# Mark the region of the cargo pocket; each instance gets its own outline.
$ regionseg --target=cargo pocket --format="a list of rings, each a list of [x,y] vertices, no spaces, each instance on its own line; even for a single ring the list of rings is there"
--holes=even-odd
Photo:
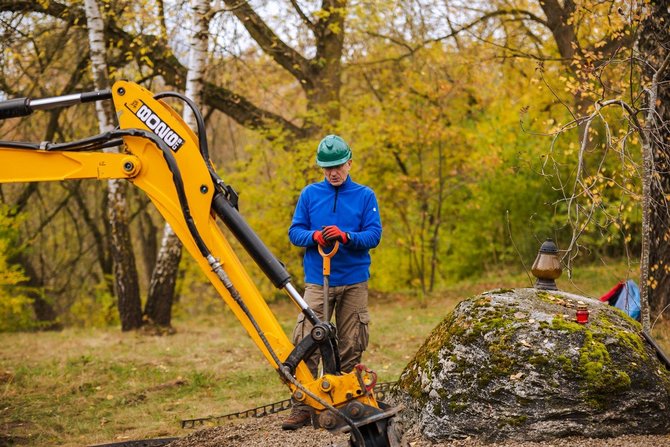
[[[362,311],[357,313],[358,319],[358,332],[356,337],[355,344],[356,357],[360,360],[362,354],[366,349],[368,345],[369,339],[369,326],[370,318],[368,310]]]
[[[301,313],[298,317],[297,322],[292,335],[292,341],[295,346],[304,338],[305,326],[305,315]]]

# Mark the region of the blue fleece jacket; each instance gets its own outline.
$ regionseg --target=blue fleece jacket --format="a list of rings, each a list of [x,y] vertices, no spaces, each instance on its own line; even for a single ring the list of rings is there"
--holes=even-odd
[[[332,286],[350,285],[368,280],[370,276],[369,269],[371,261],[369,250],[377,246],[381,240],[382,228],[378,204],[375,194],[369,187],[355,183],[349,175],[342,185],[335,187],[326,180],[308,185],[302,191],[297,204],[289,231],[289,239],[295,246],[306,247],[303,264],[306,283],[323,284],[322,258],[318,252],[318,245],[312,238],[314,231],[321,230],[323,226],[335,225],[349,234],[348,244],[340,244],[339,250],[331,260],[331,272],[328,283]]]

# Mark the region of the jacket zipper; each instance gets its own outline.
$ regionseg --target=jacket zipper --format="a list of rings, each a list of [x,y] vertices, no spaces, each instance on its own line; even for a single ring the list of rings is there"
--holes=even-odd
[[[338,199],[339,187],[335,187],[335,193],[333,209],[333,213],[335,213],[336,212],[337,200]]]

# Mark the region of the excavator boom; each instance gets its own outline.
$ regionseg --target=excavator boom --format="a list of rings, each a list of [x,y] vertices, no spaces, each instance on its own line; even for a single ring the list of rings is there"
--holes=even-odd
[[[198,111],[194,110],[199,118],[197,135],[162,98],[181,95],[170,93],[155,95],[137,84],[120,80],[108,91],[92,92],[38,100],[22,98],[0,103],[0,119],[29,115],[35,110],[69,106],[78,103],[113,99],[120,128],[96,136],[68,143],[31,143],[0,141],[0,182],[58,181],[72,179],[125,179],[144,191],[171,227],[271,365],[290,389],[294,399],[313,407],[315,425],[334,431],[352,431],[351,444],[355,446],[381,447],[399,445],[399,435],[388,430],[391,419],[399,409],[389,408],[375,399],[373,391],[376,375],[362,365],[347,373],[337,370],[335,332],[331,323],[320,320],[292,285],[290,275],[245,221],[237,209],[237,193],[218,176],[209,159],[203,123]],[[278,289],[283,289],[314,326],[311,334],[296,347],[291,343],[218,225],[217,219],[221,220]],[[317,349],[323,354],[326,375],[314,378],[303,361]],[[112,146],[121,146],[120,152],[102,151]]]

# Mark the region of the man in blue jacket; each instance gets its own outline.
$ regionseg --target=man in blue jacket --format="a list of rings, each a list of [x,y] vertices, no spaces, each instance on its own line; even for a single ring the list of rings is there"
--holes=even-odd
[[[305,248],[303,265],[305,274],[305,300],[321,319],[325,318],[323,311],[324,307],[322,258],[318,251],[318,246],[329,247],[336,241],[340,242],[339,250],[331,260],[331,271],[329,279],[329,309],[334,309],[342,371],[349,372],[359,363],[368,343],[368,325],[370,320],[368,309],[368,283],[371,260],[369,251],[380,243],[382,229],[377,200],[373,190],[366,186],[353,182],[349,174],[352,163],[352,151],[343,139],[335,135],[328,135],[320,143],[317,149],[316,163],[323,169],[325,176],[323,181],[311,184],[304,188],[300,195],[289,231],[289,239],[294,245]],[[293,430],[310,423],[310,413],[305,407],[294,406],[292,413],[282,424],[282,429]],[[310,332],[312,325],[300,313],[293,335],[293,341],[296,345]],[[316,378],[319,358],[318,352],[305,362]]]

